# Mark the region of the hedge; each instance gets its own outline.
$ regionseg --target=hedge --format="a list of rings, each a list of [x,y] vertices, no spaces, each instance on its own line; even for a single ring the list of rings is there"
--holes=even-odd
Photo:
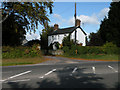
[[[64,50],[65,54],[70,55],[76,55],[76,51],[77,49],[77,53],[78,55],[87,54],[97,54],[95,55],[100,54],[109,54],[107,55],[114,54],[118,54],[116,55],[120,54],[120,48],[116,47],[111,47],[97,46],[92,47],[94,46],[77,46],[73,45],[71,48],[67,47],[63,47],[63,52]]]
[[[4,46],[2,48],[2,58],[5,59],[18,58],[23,58],[34,57],[38,56],[36,57],[42,57],[42,55],[41,51],[37,49],[37,45],[34,45],[31,47],[20,46],[16,47]]]

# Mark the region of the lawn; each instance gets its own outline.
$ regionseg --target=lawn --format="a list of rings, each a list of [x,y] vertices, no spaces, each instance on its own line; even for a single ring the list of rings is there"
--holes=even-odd
[[[7,66],[18,65],[22,65],[35,64],[41,63],[52,59],[46,58],[42,57],[44,58],[37,57],[33,57],[35,58],[26,58],[12,59],[2,59],[2,66]]]

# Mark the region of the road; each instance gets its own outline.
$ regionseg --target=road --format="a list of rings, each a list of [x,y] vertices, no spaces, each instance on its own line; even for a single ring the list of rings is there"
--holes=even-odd
[[[93,61],[75,60],[61,57],[57,57],[47,56],[46,57],[54,59],[56,59],[57,60],[49,61],[43,63],[32,65],[14,66],[4,66],[2,69],[2,80],[0,80],[0,83],[2,83],[2,87],[3,89],[8,88],[14,89],[17,88],[37,88],[35,89],[44,88],[118,88],[120,85],[119,81],[117,80],[119,79],[118,76],[119,72],[118,71],[118,66],[119,62],[115,62],[97,61]]]

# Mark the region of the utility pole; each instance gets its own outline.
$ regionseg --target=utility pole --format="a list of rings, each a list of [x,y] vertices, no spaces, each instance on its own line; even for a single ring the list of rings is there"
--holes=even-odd
[[[76,25],[76,1],[75,4],[75,16],[74,14],[75,20],[75,27]]]
[[[76,1],[75,3],[75,16],[74,14],[75,20],[75,28],[77,26],[76,23]],[[75,29],[75,44],[76,46],[76,42],[77,34],[76,36],[77,31]]]

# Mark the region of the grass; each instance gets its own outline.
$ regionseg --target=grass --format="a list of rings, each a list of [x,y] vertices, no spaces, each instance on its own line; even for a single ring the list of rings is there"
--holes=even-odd
[[[81,59],[94,60],[105,60],[108,61],[106,60],[111,61],[120,61],[120,59],[119,55],[104,55],[106,54],[102,55],[100,55],[88,54],[84,55],[86,54],[82,55],[80,55],[72,56],[64,55],[64,57],[73,58]]]
[[[35,64],[41,63],[46,61],[50,60],[50,59],[42,57],[43,58],[37,57],[33,57],[35,58],[26,58],[12,59],[2,59],[2,66],[7,66],[18,65],[22,65]],[[1,65],[0,64],[0,66],[1,66]]]

